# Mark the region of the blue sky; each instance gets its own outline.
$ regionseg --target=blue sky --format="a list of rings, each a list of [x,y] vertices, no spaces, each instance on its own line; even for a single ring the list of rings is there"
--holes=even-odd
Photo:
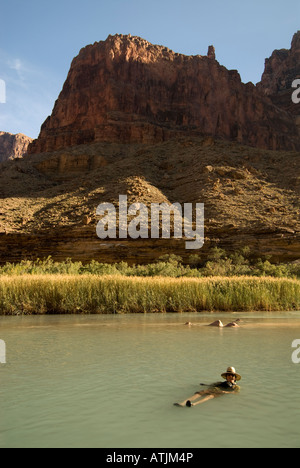
[[[300,0],[227,0],[154,0],[150,1],[138,0],[54,0],[50,2],[43,0],[10,0],[2,3],[0,11],[1,17],[0,42],[0,78],[6,82],[6,104],[0,104],[0,131],[7,131],[13,133],[23,133],[34,138],[38,136],[41,125],[50,114],[65,80],[72,60],[78,53],[81,48],[96,41],[105,40],[108,35],[117,33],[138,35],[153,43],[167,46],[174,51],[190,55],[200,54],[205,55],[210,44],[215,45],[218,62],[230,69],[238,69],[244,82],[258,82],[263,71],[265,58],[270,56],[274,49],[289,48],[294,33],[300,29]]]

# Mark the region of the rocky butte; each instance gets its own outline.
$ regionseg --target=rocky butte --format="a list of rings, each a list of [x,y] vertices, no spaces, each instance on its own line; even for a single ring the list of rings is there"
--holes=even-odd
[[[277,106],[288,111],[296,117],[296,122],[300,128],[300,103],[298,104],[293,103],[291,97],[291,92],[293,81],[300,78],[300,30],[294,36],[292,42],[291,47],[288,51],[287,49],[275,50],[272,54],[270,58],[266,59],[265,66],[265,70],[263,74],[261,82],[257,86],[265,95],[269,96],[273,103]]]
[[[27,152],[28,146],[32,141],[32,139],[22,134],[13,135],[9,133],[4,132],[0,132],[0,163],[10,160],[18,158],[22,158]]]
[[[274,105],[271,99],[259,91],[252,83],[243,84],[237,70],[228,70],[216,60],[213,46],[209,47],[208,56],[187,56],[173,52],[166,47],[154,45],[138,37],[117,35],[109,36],[107,40],[85,47],[73,61],[68,76],[51,115],[42,126],[39,138],[30,145],[29,154],[53,151],[70,146],[99,142],[138,143],[149,144],[160,143],[179,136],[209,135],[234,141],[256,147],[276,150],[285,149],[300,149],[299,135],[294,121],[289,113]]]
[[[300,30],[294,35],[290,49],[285,49],[275,50],[270,58],[266,59],[265,70],[262,77],[261,82],[257,84],[257,88],[270,98],[275,105],[294,115],[295,122],[300,132],[300,103],[296,104],[292,101],[291,96],[293,90],[292,86],[295,80],[300,80]]]

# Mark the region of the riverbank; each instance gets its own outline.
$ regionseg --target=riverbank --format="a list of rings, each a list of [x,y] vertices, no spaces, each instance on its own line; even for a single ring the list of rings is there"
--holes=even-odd
[[[149,313],[219,311],[268,311],[295,310],[300,309],[300,281],[296,279],[263,277],[233,277],[185,278],[148,277],[144,278],[138,277],[86,275],[47,275],[23,275],[1,276],[0,283],[0,315],[67,314],[100,314],[123,313]]]
[[[184,264],[182,258],[173,254],[166,255],[159,258],[156,262],[145,265],[136,264],[130,266],[127,262],[109,263],[101,263],[94,260],[89,263],[75,262],[70,259],[60,262],[56,262],[50,257],[40,260],[23,260],[18,263],[7,263],[0,266],[0,278],[2,275],[49,274],[64,274],[83,275],[90,274],[103,276],[104,275],[120,275],[128,277],[154,277],[158,276],[163,277],[179,278],[184,277],[192,278],[215,277],[228,277],[243,276],[287,278],[300,279],[300,262],[288,263],[281,263],[277,264],[271,263],[267,257],[263,259],[257,259],[247,247],[237,251],[233,254],[228,254],[226,251],[216,247],[211,250],[205,262],[198,254],[190,255],[188,264]]]

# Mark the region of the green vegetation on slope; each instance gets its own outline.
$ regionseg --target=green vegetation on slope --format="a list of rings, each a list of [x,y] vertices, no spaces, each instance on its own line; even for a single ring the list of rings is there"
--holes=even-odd
[[[176,278],[183,277],[193,277],[198,278],[205,277],[224,276],[228,277],[237,276],[247,276],[287,278],[300,278],[300,264],[271,264],[268,258],[255,260],[251,260],[250,250],[246,248],[232,255],[227,255],[225,251],[218,248],[213,248],[205,264],[201,262],[201,256],[191,254],[188,265],[183,265],[181,257],[173,255],[169,255],[162,257],[156,262],[151,264],[130,266],[124,262],[113,264],[105,264],[94,261],[88,264],[84,264],[68,260],[64,262],[55,262],[49,257],[48,259],[35,261],[25,260],[17,264],[12,264],[8,263],[0,268],[0,275],[47,274],[64,274],[81,275],[85,274],[100,275],[120,275],[128,277],[152,277],[159,276]]]

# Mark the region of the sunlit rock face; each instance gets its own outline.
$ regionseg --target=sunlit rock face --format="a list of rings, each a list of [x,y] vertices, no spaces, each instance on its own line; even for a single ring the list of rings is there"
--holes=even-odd
[[[178,136],[199,135],[209,135],[261,148],[277,150],[296,149],[300,148],[300,141],[296,125],[290,114],[275,106],[269,97],[251,83],[243,84],[237,70],[228,70],[217,62],[215,48],[210,46],[207,56],[187,56],[173,52],[166,47],[154,45],[138,37],[117,35],[110,36],[104,41],[85,47],[73,61],[68,76],[51,115],[42,126],[39,138],[30,145],[29,153],[42,153],[82,144],[101,142],[157,144]]]

